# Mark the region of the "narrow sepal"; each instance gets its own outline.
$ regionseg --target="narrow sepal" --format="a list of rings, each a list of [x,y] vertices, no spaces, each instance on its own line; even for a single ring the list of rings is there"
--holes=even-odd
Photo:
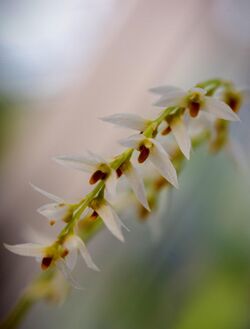
[[[133,130],[143,131],[147,126],[147,125],[150,121],[136,114],[128,113],[117,113],[119,114],[115,114],[105,117],[101,118],[102,121],[108,122],[113,124],[119,126],[126,128],[135,129]]]
[[[49,199],[54,201],[58,203],[60,203],[64,202],[63,199],[40,188],[31,183],[30,182],[31,187],[36,191],[40,193]]]
[[[176,170],[170,160],[168,155],[163,148],[160,143],[152,139],[150,139],[154,147],[151,148],[150,152],[149,159],[163,177],[175,187],[178,188],[178,182]]]
[[[188,132],[182,119],[181,118],[177,118],[173,120],[173,121],[170,125],[174,136],[177,143],[180,148],[180,149],[187,159],[189,159],[190,158],[191,142]]]
[[[8,250],[15,254],[23,256],[34,257],[42,257],[44,254],[46,248],[43,246],[39,244],[28,243],[13,245],[5,244],[4,242],[4,247]]]
[[[109,204],[107,202],[103,201],[99,206],[99,207],[95,209],[95,210],[101,218],[106,226],[114,236],[118,238],[120,241],[124,241],[124,239],[121,228],[121,224],[120,221],[118,221],[116,216],[113,215],[113,210]]]
[[[137,198],[142,205],[149,211],[150,211],[145,191],[143,180],[140,175],[136,167],[131,164],[133,163],[129,162],[127,165],[126,170],[125,168],[124,173],[129,182],[130,185]]]
[[[237,114],[234,112],[232,110],[227,104],[217,99],[210,97],[205,97],[205,102],[204,107],[203,109],[208,112],[214,115],[218,118],[231,121],[240,121],[240,120]]]

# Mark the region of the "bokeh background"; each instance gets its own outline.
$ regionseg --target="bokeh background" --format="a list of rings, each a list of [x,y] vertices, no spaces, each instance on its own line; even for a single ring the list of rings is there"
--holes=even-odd
[[[45,202],[43,197],[34,192],[29,185],[30,181],[55,194],[71,199],[87,191],[86,178],[82,173],[65,170],[51,161],[52,156],[63,154],[79,154],[88,148],[109,156],[119,150],[116,140],[128,133],[98,121],[99,117],[118,112],[135,112],[146,115],[152,112],[151,106],[152,98],[147,91],[151,86],[165,83],[188,87],[202,80],[217,76],[233,80],[241,86],[250,84],[250,2],[245,0],[61,0],[0,0],[0,187],[1,191],[0,210],[0,242],[13,244],[27,241],[31,229],[46,233],[54,233],[45,220],[36,213],[36,208]],[[64,328],[119,329],[149,328],[170,329],[246,329],[250,327],[250,184],[249,109],[246,105],[241,114],[242,122],[234,124],[232,133],[244,151],[244,170],[223,154],[212,157],[204,147],[195,152],[180,177],[180,190],[163,199],[163,209],[157,218],[150,218],[151,223],[141,223],[134,212],[125,215],[127,224],[132,231],[126,235],[126,244],[120,244],[105,230],[96,236],[89,246],[90,251],[102,272],[97,274],[89,271],[79,261],[75,275],[84,287],[84,291],[73,290],[65,303],[59,307],[42,303],[36,305],[21,325],[22,329]],[[9,253],[0,246],[1,318],[10,309],[23,289],[40,269],[32,259],[22,258]],[[153,221],[161,224],[158,239],[152,238]]]

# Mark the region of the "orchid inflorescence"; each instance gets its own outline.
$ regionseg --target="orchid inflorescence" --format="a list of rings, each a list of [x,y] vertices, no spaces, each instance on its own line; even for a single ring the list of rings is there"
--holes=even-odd
[[[213,79],[198,84],[193,88],[187,91],[176,87],[162,86],[150,89],[150,91],[159,97],[154,104],[159,111],[154,119],[146,119],[138,115],[129,113],[115,114],[101,119],[118,126],[134,129],[137,133],[119,143],[126,148],[121,154],[114,156],[111,160],[107,160],[92,152],[88,152],[82,156],[60,156],[55,158],[56,162],[64,166],[90,173],[89,184],[94,186],[93,190],[84,196],[78,203],[72,204],[33,185],[34,189],[53,201],[39,208],[38,212],[47,218],[52,226],[59,221],[66,223],[57,237],[52,243],[44,245],[30,243],[15,245],[4,244],[6,248],[15,254],[34,257],[40,260],[42,269],[57,268],[73,283],[71,273],[75,266],[78,253],[82,256],[88,267],[94,270],[98,269],[91,257],[82,238],[81,227],[85,228],[84,223],[93,223],[98,220],[103,222],[109,231],[119,240],[124,241],[122,230],[125,226],[112,205],[113,198],[117,194],[116,187],[121,175],[126,178],[139,202],[143,208],[143,212],[148,214],[155,203],[150,202],[149,193],[146,193],[139,167],[146,162],[150,161],[161,177],[155,182],[157,187],[153,193],[153,197],[157,198],[157,189],[160,190],[161,186],[178,187],[177,173],[180,169],[174,160],[178,159],[189,158],[193,141],[191,129],[198,122],[204,135],[210,139],[211,150],[217,151],[228,144],[228,121],[239,121],[237,113],[240,107],[245,91],[236,89],[232,83],[218,79]],[[164,139],[171,134],[178,146],[177,153],[170,155],[164,144]]]

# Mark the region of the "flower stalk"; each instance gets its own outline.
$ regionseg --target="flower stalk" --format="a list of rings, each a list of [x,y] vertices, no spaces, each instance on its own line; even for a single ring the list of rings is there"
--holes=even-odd
[[[74,264],[69,265],[70,257],[79,251],[90,268],[97,269],[86,249],[84,242],[93,237],[104,224],[114,236],[123,241],[122,228],[126,226],[121,221],[109,201],[116,192],[116,185],[122,175],[126,176],[137,198],[141,204],[141,209],[140,213],[143,217],[149,214],[149,204],[153,211],[157,204],[157,196],[162,188],[174,186],[178,188],[177,176],[183,167],[185,156],[188,160],[192,144],[193,149],[211,140],[211,136],[214,125],[218,136],[211,143],[211,148],[219,150],[227,143],[229,122],[224,120],[237,121],[238,103],[240,103],[240,93],[236,91],[232,83],[217,79],[213,79],[198,84],[187,92],[175,87],[161,86],[151,90],[161,97],[155,104],[161,109],[159,114],[151,121],[134,115],[123,114],[110,116],[103,120],[138,131],[138,133],[120,142],[126,149],[108,161],[91,152],[87,155],[82,157],[70,157],[64,156],[56,158],[56,161],[62,165],[90,173],[89,183],[95,187],[76,204],[69,204],[63,200],[37,188],[35,188],[57,203],[45,205],[40,212],[50,219],[50,224],[55,224],[57,219],[64,221],[65,225],[54,241],[43,249],[37,256],[41,257],[41,266],[45,270],[25,292],[4,323],[1,328],[15,328],[34,303],[42,299],[49,299],[57,273],[61,270],[74,285],[71,275]],[[143,182],[133,164],[134,152],[139,152],[137,161],[141,166],[148,160],[154,165],[161,176],[151,182],[151,198],[146,195]],[[200,133],[191,139],[186,127],[186,121],[199,119],[202,111],[214,116],[212,128],[204,127]],[[159,141],[158,136],[168,137],[172,132],[178,145],[170,156]],[[13,252],[27,256],[35,256],[36,245],[24,252],[23,245],[10,246],[5,247]],[[221,101],[213,95],[222,90],[226,96]],[[41,284],[47,289],[37,289]],[[51,215],[60,216],[54,220]],[[233,108],[229,107],[233,104]],[[64,210],[67,214],[66,218]]]

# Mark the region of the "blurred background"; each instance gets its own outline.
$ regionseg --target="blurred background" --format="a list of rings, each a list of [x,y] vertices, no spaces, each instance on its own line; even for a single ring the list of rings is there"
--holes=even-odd
[[[52,162],[51,157],[63,154],[79,154],[88,149],[107,155],[113,154],[120,149],[116,142],[119,138],[127,135],[127,131],[119,130],[99,121],[98,117],[119,112],[137,112],[146,116],[153,112],[151,106],[152,98],[147,91],[150,87],[165,83],[188,88],[199,81],[215,77],[231,79],[241,86],[250,85],[250,2],[246,0],[70,0],[0,0],[0,199],[1,317],[10,309],[23,289],[39,270],[39,266],[33,260],[9,254],[2,246],[3,242],[14,244],[28,241],[29,228],[53,235],[53,231],[35,209],[47,201],[31,189],[29,181],[65,199],[75,199],[87,191],[86,176],[80,172],[68,171]],[[100,269],[101,273],[91,273],[79,262],[75,275],[84,287],[84,291],[73,290],[65,303],[59,307],[42,303],[36,305],[22,324],[23,329],[61,328],[122,329],[146,328],[191,329],[246,329],[250,327],[250,178],[250,170],[240,171],[224,153],[212,158],[204,147],[195,152],[180,177],[180,190],[173,193],[170,206],[167,197],[163,200],[163,210],[157,217],[148,220],[161,222],[161,234],[157,240],[152,239],[151,224],[141,223],[133,212],[124,215],[131,232],[126,235],[126,244],[120,244],[105,230],[96,236],[88,247]],[[241,114],[242,123],[233,125],[233,135],[243,148],[246,160],[250,162],[249,130],[250,114],[246,105]]]

